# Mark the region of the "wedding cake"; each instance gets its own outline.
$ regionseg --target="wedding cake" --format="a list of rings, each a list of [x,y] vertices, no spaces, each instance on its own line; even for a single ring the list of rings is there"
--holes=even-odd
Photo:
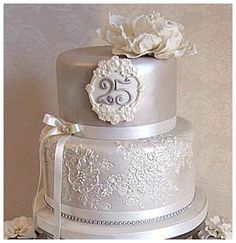
[[[195,46],[184,38],[184,33],[181,25],[161,17],[159,13],[154,12],[132,18],[110,15],[108,25],[98,30],[98,35],[111,45],[73,49],[62,53],[57,59],[57,71],[59,118],[46,114],[43,121],[48,125],[43,129],[40,139],[40,180],[34,204],[34,216],[38,226],[56,238],[110,238],[125,239],[173,238],[192,230],[203,221],[207,213],[207,200],[205,195],[200,189],[195,187],[195,160],[193,154],[193,130],[189,121],[176,116],[177,74],[176,57],[196,54]]]

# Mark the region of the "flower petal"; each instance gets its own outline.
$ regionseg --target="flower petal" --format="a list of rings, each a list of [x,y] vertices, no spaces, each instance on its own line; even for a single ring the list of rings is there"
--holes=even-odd
[[[118,26],[123,25],[125,24],[126,18],[120,15],[111,15],[111,13],[109,13],[109,24],[114,26]]]
[[[139,37],[135,39],[134,44],[134,45],[133,49],[134,53],[138,54],[145,53],[148,51],[155,49],[158,47],[162,40],[161,38],[155,35],[151,34],[143,33],[145,34],[140,35]]]
[[[23,239],[35,239],[37,236],[34,229],[32,228],[30,228],[25,231],[20,235],[19,236],[18,238]]]
[[[10,226],[9,222],[10,221],[4,223],[4,238],[7,239],[11,238],[15,238],[17,235],[15,232],[15,231],[11,225]]]

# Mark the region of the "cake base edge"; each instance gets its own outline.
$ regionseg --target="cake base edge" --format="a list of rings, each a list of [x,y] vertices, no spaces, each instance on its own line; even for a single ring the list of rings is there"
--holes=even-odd
[[[178,215],[165,219],[162,221],[142,224],[123,226],[112,226],[88,224],[75,222],[66,218],[62,218],[61,231],[61,238],[66,239],[169,239],[186,233],[194,229],[203,222],[207,214],[207,208],[208,202],[205,193],[197,187],[196,190],[194,199],[189,208]],[[47,208],[43,202],[43,193],[41,193],[36,204],[36,220],[38,227],[52,235],[55,231],[54,216],[52,212]]]

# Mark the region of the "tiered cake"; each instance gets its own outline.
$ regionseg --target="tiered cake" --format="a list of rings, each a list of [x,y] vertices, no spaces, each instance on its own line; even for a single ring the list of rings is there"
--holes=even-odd
[[[44,188],[35,198],[35,216],[39,227],[56,237],[67,238],[171,238],[192,230],[204,220],[207,210],[207,201],[205,196],[199,189],[195,189],[195,168],[193,156],[191,123],[184,119],[176,116],[177,72],[175,57],[194,53],[194,47],[182,39],[178,42],[181,26],[165,20],[155,13],[132,19],[134,31],[135,25],[141,26],[140,18],[155,29],[160,28],[169,33],[163,33],[159,30],[158,35],[163,37],[161,42],[156,44],[155,35],[149,31],[146,35],[142,34],[142,41],[137,43],[132,37],[133,46],[123,34],[119,35],[117,28],[122,32],[122,27],[128,20],[120,16],[110,16],[111,29],[99,30],[100,35],[113,45],[113,49],[109,46],[100,46],[75,49],[62,53],[57,60],[57,70],[59,109],[59,119],[51,115],[46,115],[44,121],[47,125],[41,133],[40,161]],[[172,43],[176,48],[166,48]]]

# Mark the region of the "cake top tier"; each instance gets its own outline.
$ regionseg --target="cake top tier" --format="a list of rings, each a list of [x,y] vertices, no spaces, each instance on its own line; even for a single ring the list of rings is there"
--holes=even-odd
[[[57,68],[59,111],[61,118],[67,121],[81,125],[97,127],[133,127],[150,125],[155,127],[164,126],[165,133],[174,128],[176,115],[176,84],[177,78],[176,61],[175,57],[187,55],[192,55],[196,53],[195,45],[186,39],[184,33],[184,29],[182,25],[164,18],[157,12],[153,12],[135,17],[124,17],[120,15],[109,15],[109,20],[108,24],[97,30],[98,35],[112,46],[100,46],[74,49],[63,53],[57,58]]]
[[[111,47],[107,46],[81,48],[67,51],[59,55],[57,59],[57,72],[58,88],[59,110],[60,117],[67,121],[84,125],[104,127],[125,127],[145,125],[160,123],[175,117],[176,113],[176,59],[174,58],[167,60],[160,60],[147,56],[134,59],[129,59],[116,57],[112,57]],[[96,108],[93,100],[98,100],[98,96],[103,96],[101,102],[107,102],[108,106],[116,101],[115,110],[121,113],[122,107],[126,107],[123,103],[130,99],[128,103],[132,105],[137,100],[132,101],[133,97],[138,98],[138,105],[135,111],[124,110],[127,119],[123,119],[121,114],[118,122],[116,117],[104,121],[100,118],[107,115],[104,106],[100,107],[100,113],[95,110]],[[123,70],[124,76],[120,75],[121,72],[112,72],[116,69]],[[101,70],[105,72],[105,82],[103,76],[99,77]],[[92,88],[96,89],[94,93],[89,92]],[[111,82],[114,90],[111,90]],[[113,74],[110,77],[109,72]],[[98,79],[103,77],[103,80]],[[107,95],[109,88],[109,95]]]

